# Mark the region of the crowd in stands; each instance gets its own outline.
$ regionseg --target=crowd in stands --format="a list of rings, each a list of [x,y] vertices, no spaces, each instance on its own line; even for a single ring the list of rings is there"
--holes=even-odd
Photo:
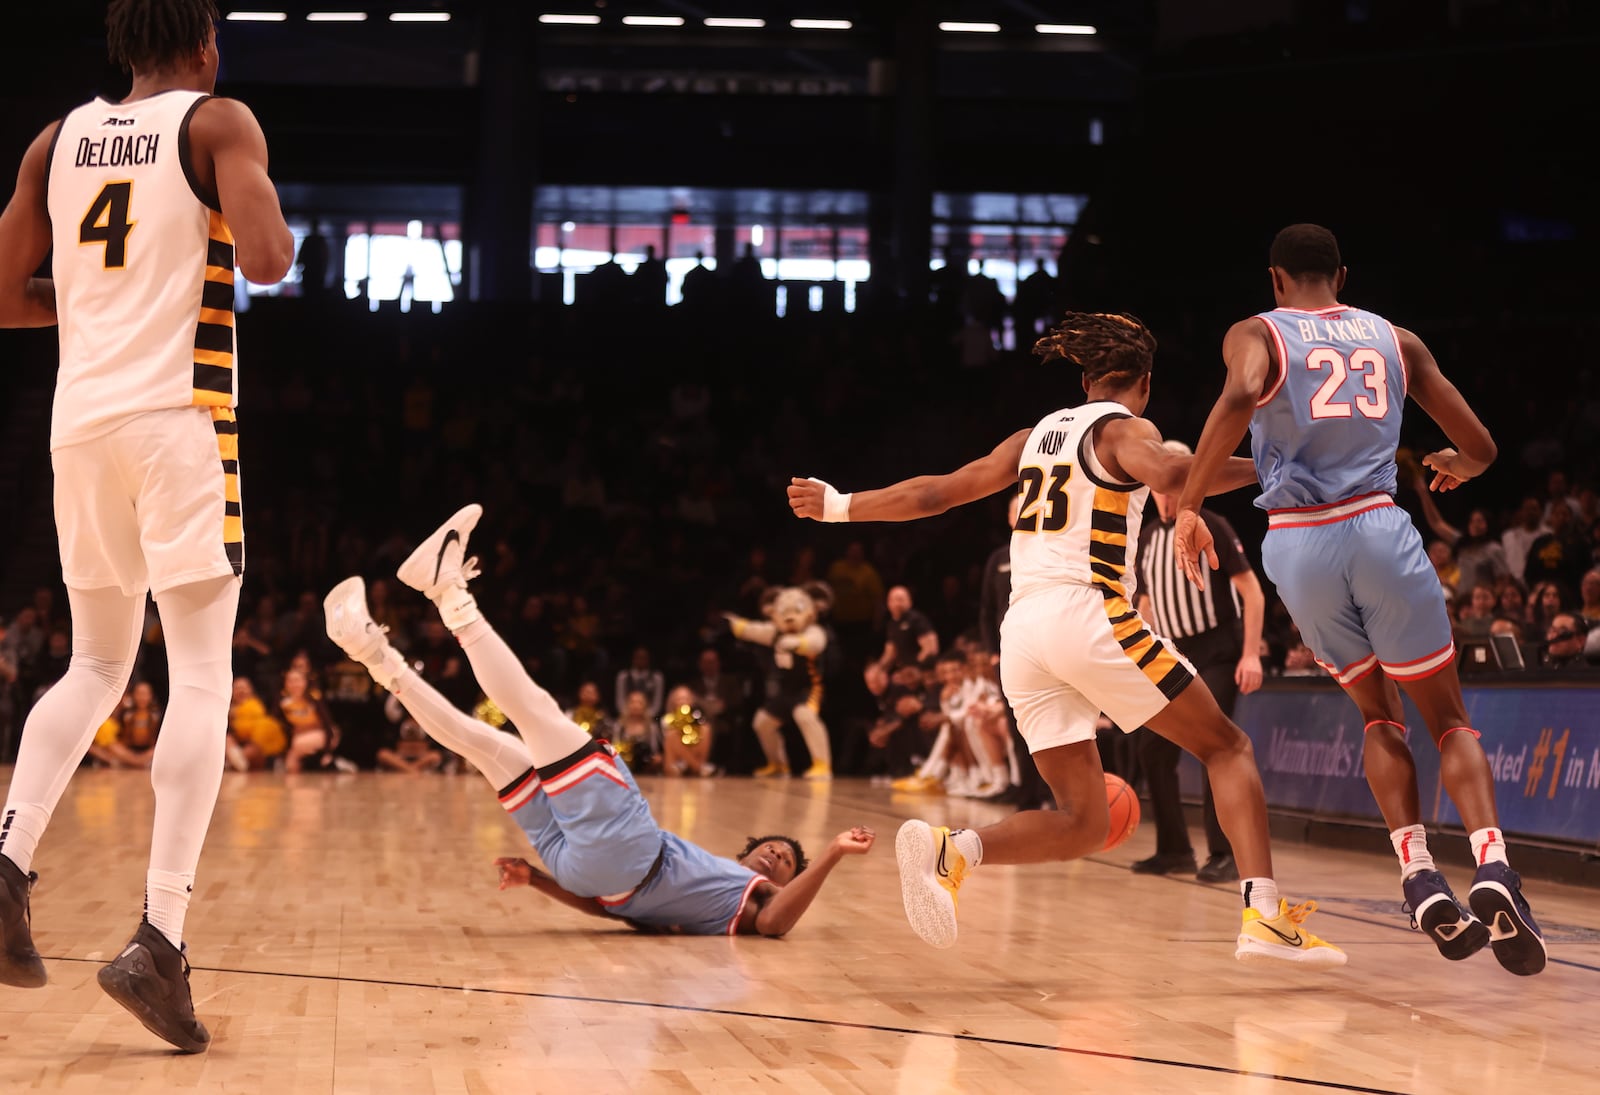
[[[826,582],[832,593],[824,705],[838,773],[913,778],[937,748],[955,759],[972,794],[991,795],[1011,767],[991,655],[977,629],[982,564],[1004,537],[1004,497],[912,525],[819,525],[794,519],[783,494],[790,475],[818,475],[847,491],[961,465],[1053,407],[1082,401],[1077,375],[1031,357],[1031,338],[1051,310],[1036,284],[1028,306],[998,298],[987,280],[945,275],[930,313],[736,310],[705,293],[674,308],[450,305],[437,314],[341,301],[260,300],[239,318],[243,363],[240,420],[248,563],[236,639],[228,764],[237,769],[451,771],[461,762],[436,746],[323,634],[322,595],[350,573],[367,578],[372,614],[407,658],[459,706],[498,726],[505,719],[482,694],[459,648],[422,597],[394,580],[395,567],[437,522],[470,500],[486,506],[470,550],[481,558],[478,601],[533,674],[581,724],[622,744],[641,771],[681,775],[752,772],[760,758],[749,724],[761,700],[764,651],[733,639],[722,613],[758,618],[770,587]],[[1436,429],[1413,409],[1400,462],[1400,503],[1412,511],[1449,598],[1464,653],[1503,633],[1515,638],[1528,666],[1589,673],[1600,652],[1599,380],[1586,370],[1516,407],[1497,399],[1503,346],[1551,343],[1557,331],[1508,331],[1499,315],[1488,326],[1413,323],[1499,438],[1502,457],[1486,476],[1454,494],[1432,496],[1419,481],[1416,457],[1443,442]],[[0,605],[0,761],[9,758],[30,705],[63,672],[71,649],[63,591],[43,586],[27,605]],[[1212,332],[1234,317],[1146,313],[1161,344],[1148,416],[1169,436],[1194,442],[1221,377]],[[88,763],[147,764],[167,690],[159,617],[152,605],[128,700],[95,735]],[[1264,659],[1272,675],[1320,675],[1282,606],[1270,597]],[[1242,492],[1216,500],[1257,559],[1265,521]],[[988,355],[968,354],[963,333],[975,323],[988,332]],[[804,745],[790,727],[790,752],[804,760]]]

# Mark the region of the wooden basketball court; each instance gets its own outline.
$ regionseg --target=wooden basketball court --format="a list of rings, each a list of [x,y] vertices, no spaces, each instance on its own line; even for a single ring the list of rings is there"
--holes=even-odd
[[[1276,850],[1285,891],[1323,903],[1311,927],[1349,950],[1350,966],[1329,975],[1243,965],[1231,958],[1240,902],[1235,887],[1130,875],[1125,865],[1152,850],[1150,826],[1114,852],[1065,866],[979,868],[962,892],[962,940],[948,952],[929,949],[904,924],[893,853],[893,832],[904,817],[977,824],[1003,815],[988,804],[897,796],[862,782],[644,781],[661,823],[723,854],[737,851],[747,835],[789,831],[815,850],[852,823],[875,827],[879,846],[839,865],[809,914],[786,940],[646,937],[561,907],[526,889],[497,893],[493,858],[532,853],[480,777],[226,775],[187,927],[197,1008],[215,1039],[206,1056],[178,1057],[101,994],[93,977],[127,940],[139,916],[152,804],[145,774],[86,770],[75,777],[38,852],[33,931],[53,981],[40,991],[0,988],[0,1091],[341,1093],[716,1092],[1366,1092],[1585,1093],[1600,1090],[1600,913],[1593,891],[1537,882],[1528,887],[1551,944],[1551,968],[1532,980],[1506,974],[1487,952],[1453,966],[1405,924],[1393,858],[1285,844]],[[1441,861],[1461,862],[1465,840],[1443,841]],[[1464,892],[1466,869],[1449,872]]]

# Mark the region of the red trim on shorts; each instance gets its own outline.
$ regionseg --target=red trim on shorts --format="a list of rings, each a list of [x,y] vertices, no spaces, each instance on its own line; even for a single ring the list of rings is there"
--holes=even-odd
[[[1276,508],[1269,510],[1269,514],[1290,513],[1313,513],[1341,506],[1367,498],[1380,497],[1393,500],[1386,492],[1376,491],[1357,495],[1335,502],[1305,507],[1292,507]]]

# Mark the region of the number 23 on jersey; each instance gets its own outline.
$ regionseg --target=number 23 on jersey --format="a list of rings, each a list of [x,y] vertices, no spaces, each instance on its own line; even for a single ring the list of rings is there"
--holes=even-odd
[[[1040,466],[1029,466],[1019,469],[1019,479],[1023,496],[1014,528],[1018,532],[1057,532],[1067,527],[1069,516],[1069,498],[1066,492],[1066,485],[1072,475],[1072,464],[1055,464],[1047,472]]]

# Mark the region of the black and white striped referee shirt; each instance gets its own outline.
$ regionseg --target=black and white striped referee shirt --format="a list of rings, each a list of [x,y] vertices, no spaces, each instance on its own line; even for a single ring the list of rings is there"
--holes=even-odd
[[[1142,527],[1138,549],[1138,592],[1150,598],[1148,622],[1158,634],[1174,640],[1189,638],[1224,627],[1231,627],[1242,618],[1242,600],[1231,578],[1251,570],[1240,541],[1230,524],[1221,516],[1202,508],[1199,515],[1212,533],[1221,568],[1214,573],[1203,561],[1200,568],[1205,588],[1197,590],[1184,574],[1174,553],[1175,522],[1164,521],[1152,514]]]

